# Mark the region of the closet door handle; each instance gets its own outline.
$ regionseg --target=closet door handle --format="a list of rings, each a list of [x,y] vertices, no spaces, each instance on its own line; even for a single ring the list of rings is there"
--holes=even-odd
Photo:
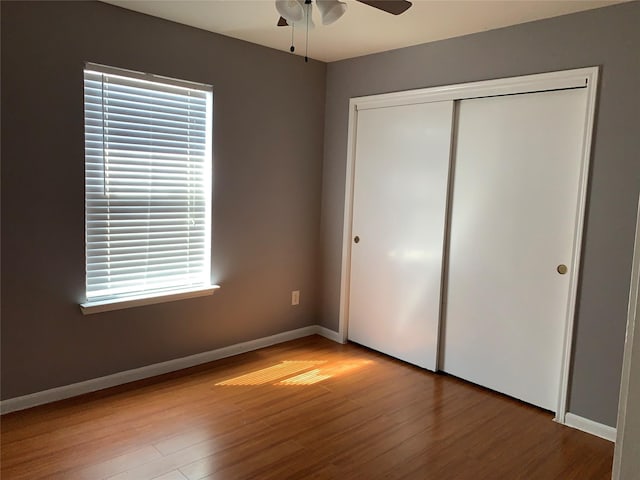
[[[355,236],[354,239],[354,243],[357,243],[355,244],[359,243],[360,239],[360,237],[359,236]]]
[[[561,264],[557,266],[557,272],[562,275],[566,274],[568,270],[567,266],[563,264]]]

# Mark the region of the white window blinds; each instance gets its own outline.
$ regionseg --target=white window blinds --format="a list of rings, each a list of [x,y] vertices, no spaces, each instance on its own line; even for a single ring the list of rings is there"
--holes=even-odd
[[[88,301],[114,299],[199,288],[210,285],[210,249],[212,93],[210,87],[88,64],[84,72],[85,139],[86,294]]]

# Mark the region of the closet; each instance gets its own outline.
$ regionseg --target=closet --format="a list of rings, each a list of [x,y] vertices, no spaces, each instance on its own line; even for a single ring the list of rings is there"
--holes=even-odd
[[[351,100],[340,329],[344,338],[430,370],[440,370],[563,415],[578,274],[597,70],[592,68],[357,98]]]

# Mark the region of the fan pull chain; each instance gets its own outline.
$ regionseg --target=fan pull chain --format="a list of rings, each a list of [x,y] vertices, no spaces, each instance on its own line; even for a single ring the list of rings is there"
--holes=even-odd
[[[295,24],[292,22],[291,38],[291,42],[290,51],[291,53],[295,52],[294,39]]]
[[[305,62],[308,62],[308,55],[309,33],[309,17],[310,13],[311,1],[310,0],[306,0],[305,2],[306,8],[306,34],[305,55]]]

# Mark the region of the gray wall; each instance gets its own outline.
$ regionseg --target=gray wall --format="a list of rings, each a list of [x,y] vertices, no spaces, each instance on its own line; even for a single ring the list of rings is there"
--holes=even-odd
[[[2,105],[2,399],[9,398],[225,346],[317,323],[318,249],[324,103],[326,64],[319,62],[306,63],[299,57],[106,5],[92,2],[1,2]],[[82,317],[78,305],[84,294],[84,220],[83,61],[99,63],[214,85],[214,143],[213,280],[223,285],[216,295]],[[290,307],[290,291],[301,289],[301,305]]]
[[[349,97],[598,65],[602,67],[584,247],[583,273],[579,294],[569,411],[607,425],[615,425],[623,348],[637,200],[640,182],[640,2],[615,6],[333,63],[328,64],[321,225],[323,295],[321,309],[323,325],[331,329],[338,329],[340,272],[348,114]]]

